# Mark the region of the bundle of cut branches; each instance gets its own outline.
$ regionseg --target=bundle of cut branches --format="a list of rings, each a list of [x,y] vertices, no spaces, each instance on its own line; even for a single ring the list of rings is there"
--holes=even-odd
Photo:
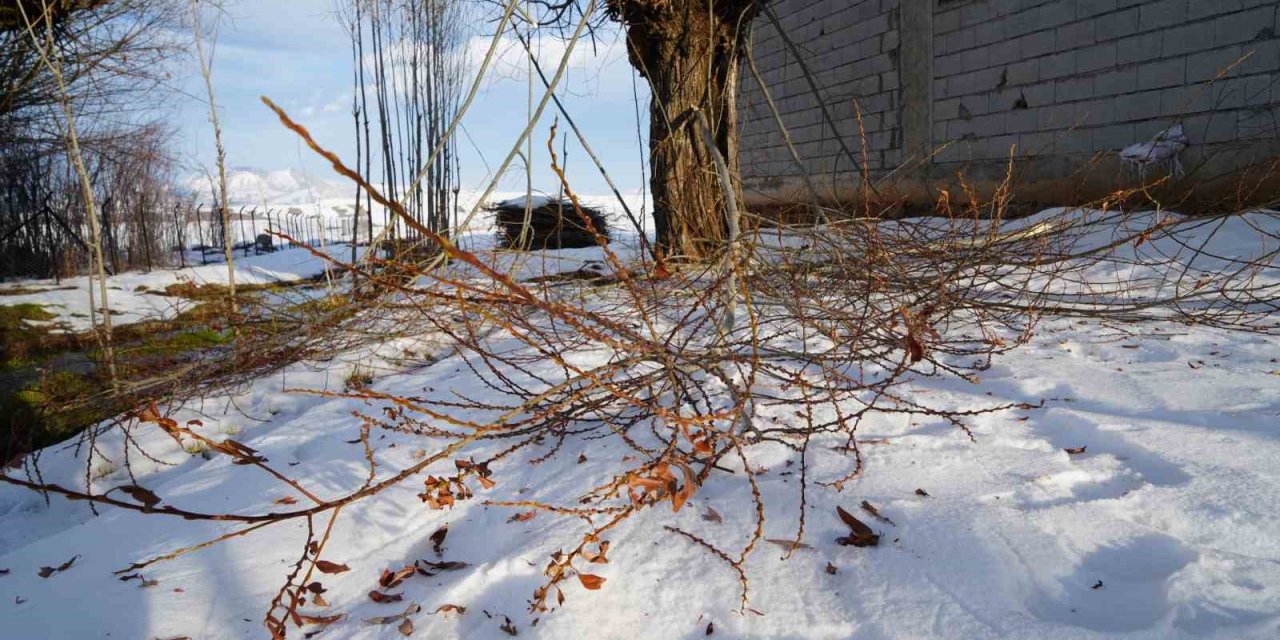
[[[579,204],[576,208],[573,202],[567,199],[557,199],[539,195],[527,198],[523,197],[506,200],[488,206],[487,210],[494,215],[494,222],[499,246],[510,249],[527,250],[593,247],[609,241],[609,223],[604,213],[597,209]]]

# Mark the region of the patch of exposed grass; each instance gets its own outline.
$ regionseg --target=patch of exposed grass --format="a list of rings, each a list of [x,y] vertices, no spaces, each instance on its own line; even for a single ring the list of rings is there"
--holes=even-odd
[[[14,286],[12,287],[0,287],[0,296],[10,296],[33,295],[54,291],[63,290],[73,290],[78,288],[74,286],[40,287]]]
[[[39,448],[60,442],[80,432],[84,427],[102,421],[127,409],[122,402],[106,401],[83,402],[84,398],[95,395],[104,388],[104,382],[91,375],[84,375],[67,371],[50,373],[20,389],[0,397],[0,447],[10,443],[20,448]]]
[[[64,333],[53,333],[48,326],[31,323],[34,322],[45,322],[56,319],[56,314],[50,312],[41,305],[29,303],[12,305],[0,305],[0,362],[20,362],[32,359],[42,354],[63,349],[77,342],[74,337]]]
[[[160,356],[172,358],[178,358],[228,343],[234,338],[230,331],[220,331],[204,327],[172,332],[171,328],[155,327],[157,331],[145,339],[133,341],[131,345],[121,349],[123,356]]]
[[[146,289],[146,293],[184,298],[192,300],[207,300],[217,298],[225,298],[229,296],[229,286],[218,283],[196,283],[189,281],[180,281],[167,286],[161,291]],[[257,293],[267,291],[279,291],[298,284],[294,282],[274,282],[258,284],[237,284],[236,291],[238,298],[246,294]]]

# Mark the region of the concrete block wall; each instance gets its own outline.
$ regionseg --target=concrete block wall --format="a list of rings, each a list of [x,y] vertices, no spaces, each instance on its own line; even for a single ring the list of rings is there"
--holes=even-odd
[[[897,72],[898,31],[896,21],[896,0],[791,0],[776,4],[779,23],[804,60],[803,66],[789,50],[782,36],[765,17],[756,21],[753,35],[755,65],[790,134],[791,139],[810,173],[827,175],[852,171],[854,166],[840,143],[862,155],[855,100],[862,115],[862,127],[866,134],[868,166],[878,171],[896,164],[900,128],[900,80]],[[801,175],[765,97],[748,64],[743,64],[740,77],[741,166],[758,182],[771,183]],[[805,71],[806,67],[827,106],[828,121],[824,116]]]
[[[880,175],[923,153],[911,148],[913,139],[940,152],[906,172],[924,183],[944,181],[962,166],[970,177],[1002,178],[1010,152],[1017,156],[1024,177],[1034,182],[1064,178],[1095,156],[1115,165],[1115,152],[1181,120],[1191,141],[1190,159],[1226,171],[1253,156],[1276,153],[1280,135],[1280,0],[864,0],[859,2],[779,0],[773,4],[784,28],[816,74],[846,147],[862,152],[855,126],[849,125],[855,98],[868,113],[869,168]],[[824,190],[849,190],[858,177],[851,161],[835,162],[841,152],[793,58],[766,19],[757,22],[754,56],[788,128],[792,130],[809,173],[824,177]],[[795,177],[799,175],[759,89],[744,66],[740,103],[743,137],[742,166],[746,190],[769,197],[797,198]]]
[[[1181,119],[1194,145],[1277,137],[1280,133],[1274,123],[1280,112],[1280,1],[1267,0],[945,0],[936,9],[934,25],[934,119],[932,139],[936,146],[959,140],[939,155],[940,163],[1005,159],[1015,144],[1019,156],[1108,153],[1144,140]],[[1249,57],[1218,79],[1218,75],[1248,53]]]

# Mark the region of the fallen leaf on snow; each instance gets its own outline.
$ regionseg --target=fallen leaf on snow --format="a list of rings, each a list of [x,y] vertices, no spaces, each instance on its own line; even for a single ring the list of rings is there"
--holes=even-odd
[[[384,589],[391,589],[397,586],[406,579],[412,576],[417,571],[414,565],[408,565],[394,572],[385,568],[379,580],[380,587]]]
[[[381,604],[397,602],[403,600],[403,594],[388,594],[375,590],[373,590],[368,593],[369,598],[375,602]]]
[[[47,578],[57,573],[65,571],[71,567],[80,556],[79,554],[78,554],[67,561],[56,567],[43,567],[39,570],[38,575],[43,578]]]
[[[1064,450],[1067,454],[1072,455],[1084,454],[1086,452],[1087,446],[1080,446],[1082,447],[1064,448]]]
[[[432,542],[433,550],[436,554],[438,556],[442,555],[443,544],[448,534],[448,525],[445,525],[433,533],[430,537],[430,541]]]
[[[304,614],[298,614],[298,618],[304,623],[309,624],[326,625],[334,623],[345,617],[345,614],[337,614],[329,616],[315,616]]]
[[[892,526],[897,526],[892,520],[887,517],[882,515],[877,508],[867,501],[863,500],[860,505],[862,509],[875,518]]]
[[[398,614],[387,616],[381,616],[365,619],[364,622],[368,624],[379,625],[385,625],[395,623],[405,619],[421,611],[421,606],[417,604],[410,604],[404,611]]]
[[[318,560],[315,565],[317,569],[323,573],[332,574],[342,573],[351,570],[346,564],[340,564],[325,560]]]
[[[504,616],[505,622],[504,624],[500,626],[500,631],[501,630],[511,636],[515,636],[518,635],[518,629],[514,625],[510,619]]]
[[[878,546],[880,536],[876,534],[865,524],[837,505],[837,511],[840,518],[850,529],[850,536],[838,538],[836,542],[842,545],[860,547]]]
[[[419,560],[415,562],[416,570],[423,575],[430,577],[441,571],[452,571],[461,569],[469,566],[468,563],[455,561],[439,562],[440,563],[423,560]]]
[[[799,549],[812,549],[812,546],[806,543],[794,540],[776,539],[766,539],[767,542],[777,545],[789,551],[793,551]]]

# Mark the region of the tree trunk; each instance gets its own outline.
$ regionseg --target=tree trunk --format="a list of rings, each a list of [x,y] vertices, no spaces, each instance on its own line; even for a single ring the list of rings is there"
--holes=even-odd
[[[666,258],[704,259],[716,251],[728,238],[724,196],[708,150],[703,147],[694,112],[702,110],[710,124],[716,144],[729,166],[735,190],[740,190],[736,101],[740,54],[750,22],[759,10],[758,0],[734,0],[654,2],[650,0],[609,0],[610,8],[626,27],[631,62],[651,86],[650,137],[651,184],[658,251]]]

